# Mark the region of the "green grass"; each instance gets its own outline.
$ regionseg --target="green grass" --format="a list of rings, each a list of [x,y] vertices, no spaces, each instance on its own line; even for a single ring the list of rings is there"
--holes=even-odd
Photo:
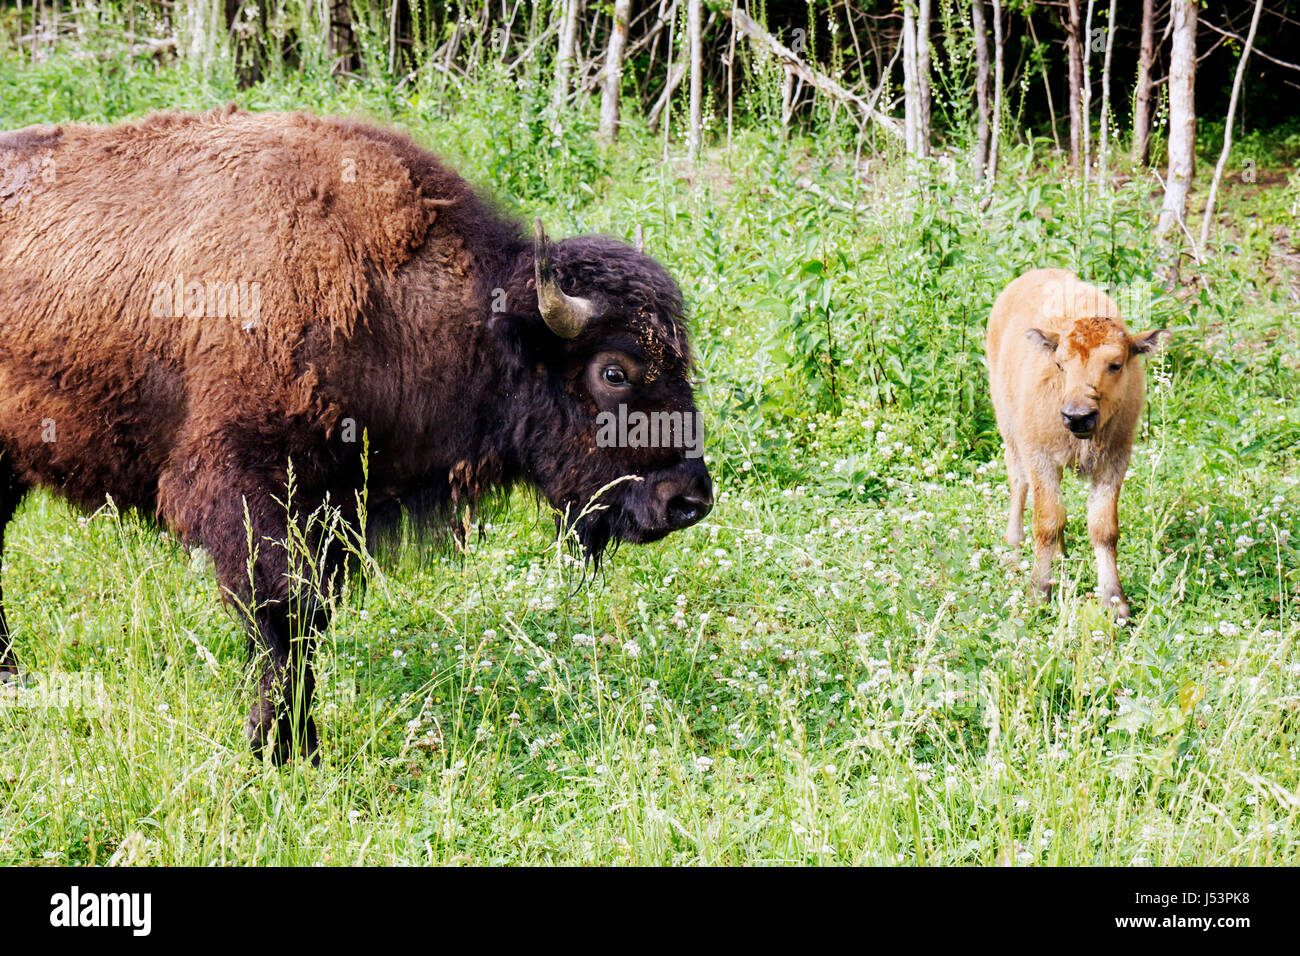
[[[1286,220],[1295,192],[1261,147],[1273,185],[1227,183],[1221,196],[1232,240],[1204,266],[1199,287],[1173,297],[1150,287],[1155,199],[1144,179],[1101,201],[1068,184],[1050,157],[1010,148],[996,198],[983,214],[977,189],[936,163],[915,197],[892,163],[852,186],[853,138],[833,125],[786,141],[755,119],[693,170],[635,124],[610,154],[595,148],[587,115],[552,133],[527,91],[485,82],[451,103],[430,94],[288,77],[248,90],[182,70],[58,60],[20,72],[0,60],[0,127],[77,118],[110,120],[172,105],[202,109],[231,98],[252,107],[364,113],[409,129],[522,215],[541,214],[553,232],[646,230],[647,247],[680,278],[691,305],[718,506],[702,525],[655,546],[622,548],[595,585],[577,591],[546,517],[519,495],[464,556],[407,554],[342,600],[318,660],[323,767],[274,770],[249,757],[241,732],[249,693],[243,633],[222,606],[207,563],[137,518],[106,509],[82,517],[46,493],[31,496],[7,535],[4,588],[17,645],[33,681],[0,704],[0,862],[212,864],[480,863],[1296,864],[1300,813],[1300,569],[1300,356]],[[1169,324],[1174,342],[1151,366],[1148,412],[1121,503],[1120,569],[1136,615],[1121,629],[1096,609],[1079,482],[1068,483],[1071,554],[1050,607],[1026,598],[1028,554],[1001,545],[1008,495],[981,362],[982,321],[997,291],[1018,272],[1037,265],[1071,266],[1088,278],[1150,293],[1134,327]],[[795,184],[805,174],[861,211],[843,212]],[[51,700],[52,689],[75,687],[72,674],[92,684],[78,705]]]

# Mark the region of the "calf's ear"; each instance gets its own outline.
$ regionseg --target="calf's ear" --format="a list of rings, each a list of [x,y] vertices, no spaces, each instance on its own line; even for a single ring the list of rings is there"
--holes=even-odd
[[[1036,328],[1026,329],[1025,336],[1032,343],[1038,344],[1048,351],[1055,351],[1059,344],[1059,335],[1055,333],[1046,333]]]
[[[1131,350],[1137,354],[1147,354],[1156,350],[1162,346],[1162,337],[1168,337],[1170,333],[1165,329],[1155,329],[1131,337]]]

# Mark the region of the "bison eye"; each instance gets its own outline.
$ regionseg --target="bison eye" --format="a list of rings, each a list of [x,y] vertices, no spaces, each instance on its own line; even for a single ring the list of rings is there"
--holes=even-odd
[[[1123,365],[1121,362],[1113,362],[1109,364],[1109,371],[1113,373],[1119,372],[1122,369]]]
[[[606,383],[612,386],[621,386],[627,384],[627,377],[625,371],[620,367],[616,365],[609,365],[603,371],[603,378]]]

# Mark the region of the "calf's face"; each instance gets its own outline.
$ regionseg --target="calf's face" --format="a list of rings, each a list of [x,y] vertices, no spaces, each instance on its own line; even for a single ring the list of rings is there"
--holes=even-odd
[[[1089,317],[1077,320],[1065,335],[1032,328],[1026,332],[1027,338],[1041,348],[1045,357],[1055,364],[1058,378],[1059,410],[1062,425],[1074,438],[1088,440],[1101,429],[1124,400],[1137,357],[1154,349],[1166,331],[1161,329],[1130,336],[1118,323],[1107,317]]]

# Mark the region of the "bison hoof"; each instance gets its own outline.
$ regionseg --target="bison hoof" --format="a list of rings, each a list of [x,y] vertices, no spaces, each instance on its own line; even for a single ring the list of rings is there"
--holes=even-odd
[[[1114,614],[1118,624],[1123,625],[1131,618],[1130,608],[1123,594],[1112,593],[1104,596],[1102,604]]]
[[[12,683],[16,685],[23,685],[25,682],[16,665],[8,664],[0,665],[0,685]]]
[[[320,756],[317,732],[313,717],[307,717],[305,726],[300,723],[296,735],[293,721],[284,715],[273,717],[268,712],[270,708],[262,704],[254,706],[247,723],[246,730],[251,750],[260,759],[265,759],[268,752],[273,765],[282,766],[299,759],[308,759],[312,766],[320,766]]]

